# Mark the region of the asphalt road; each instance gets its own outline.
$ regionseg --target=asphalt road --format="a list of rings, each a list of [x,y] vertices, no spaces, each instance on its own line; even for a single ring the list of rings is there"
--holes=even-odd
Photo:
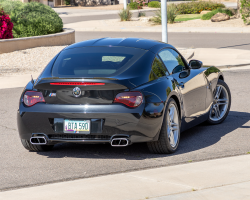
[[[250,151],[250,134],[249,130],[250,126],[250,104],[249,100],[250,88],[248,87],[250,84],[250,70],[241,70],[237,71],[230,71],[225,72],[225,79],[231,89],[232,97],[232,103],[231,110],[227,119],[222,124],[213,126],[201,125],[193,128],[181,134],[179,149],[175,154],[169,155],[160,155],[150,154],[145,144],[134,144],[125,148],[113,148],[109,145],[60,144],[56,145],[53,151],[40,153],[30,152],[24,149],[21,144],[18,134],[16,120],[16,113],[18,106],[18,101],[22,88],[4,89],[0,91],[1,108],[0,109],[0,170],[0,190],[5,190],[48,183],[109,174],[162,166],[173,165],[211,159],[244,154]]]
[[[250,34],[244,33],[169,33],[168,37],[169,41],[168,43],[176,47],[193,48],[222,48],[220,49],[226,48],[243,49],[250,50]],[[161,40],[161,33],[143,32],[76,32],[76,42],[79,42],[85,40],[97,38],[110,37],[134,37],[150,39],[157,40]]]

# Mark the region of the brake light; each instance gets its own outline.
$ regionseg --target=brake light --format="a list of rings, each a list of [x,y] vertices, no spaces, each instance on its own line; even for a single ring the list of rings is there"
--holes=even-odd
[[[142,103],[143,99],[143,97],[141,93],[139,92],[122,92],[124,93],[119,93],[115,98],[114,103],[121,103],[127,105],[129,107],[133,108],[137,107]]]
[[[53,83],[50,83],[50,85],[83,85],[87,86],[92,85],[105,85],[105,83],[101,83],[89,82],[57,82]]]
[[[41,92],[31,91],[26,91],[24,95],[24,103],[25,105],[30,107],[31,106],[35,105],[37,103],[41,102],[45,102],[44,98]]]

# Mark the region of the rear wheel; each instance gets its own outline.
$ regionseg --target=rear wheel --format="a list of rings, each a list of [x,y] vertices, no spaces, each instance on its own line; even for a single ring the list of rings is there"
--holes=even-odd
[[[29,140],[21,139],[21,142],[24,147],[25,148],[30,151],[40,152],[44,151],[48,151],[52,150],[52,149],[54,145],[35,145],[31,144]]]
[[[213,105],[212,105],[207,122],[212,125],[222,123],[226,118],[229,112],[231,104],[231,97],[230,90],[229,88],[225,82],[219,79],[218,81],[214,95]]]
[[[152,153],[163,154],[169,153],[173,153],[176,151],[179,144],[180,134],[180,120],[178,107],[174,99],[170,98],[167,104],[167,105],[163,122],[158,141],[152,142],[147,143],[149,149]]]

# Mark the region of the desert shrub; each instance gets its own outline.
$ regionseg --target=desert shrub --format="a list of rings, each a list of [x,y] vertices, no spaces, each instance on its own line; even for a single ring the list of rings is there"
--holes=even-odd
[[[13,34],[14,38],[35,36],[51,34],[61,32],[63,28],[63,23],[61,19],[57,13],[53,9],[46,5],[37,2],[25,3],[21,3],[20,1],[0,0],[0,5],[2,6],[6,13],[8,13],[14,25],[13,30]]]
[[[145,17],[146,15],[146,13],[144,12],[139,12],[138,15],[138,17]]]
[[[215,14],[220,13],[224,13],[230,16],[233,16],[233,14],[231,10],[227,9],[223,9],[219,8],[220,9],[217,9],[206,14],[202,15],[201,19],[204,20],[210,20]]]
[[[242,18],[244,22],[246,25],[250,25],[250,0],[241,0],[241,4],[240,13],[242,14]]]
[[[158,8],[162,7],[161,6],[160,2],[156,1],[152,1],[148,3],[148,7]]]
[[[130,21],[132,17],[132,13],[129,8],[125,9],[122,9],[118,14],[120,17],[121,21]]]
[[[177,10],[176,5],[172,4],[171,4],[167,6],[167,19],[168,23],[174,23],[174,21],[177,15],[176,12]],[[157,10],[155,13],[156,16],[152,18],[151,18],[150,22],[151,21],[155,24],[161,24],[161,10]]]
[[[155,10],[155,16],[150,19],[150,21],[151,21],[155,24],[161,24],[161,10],[157,10],[156,12]]]
[[[0,6],[0,39],[6,39],[13,38],[12,31],[13,27],[13,24],[10,19],[8,15],[4,13],[3,9]]]
[[[171,4],[167,6],[167,17],[168,23],[172,23],[170,24],[174,23],[175,19],[177,15],[176,12],[177,14],[177,8],[175,4]]]
[[[199,14],[201,11],[206,10],[215,10],[219,8],[225,8],[225,5],[221,3],[219,3],[208,1],[203,1],[197,2],[199,1],[192,1],[194,2],[185,3],[181,3],[177,5],[177,10],[178,14]]]

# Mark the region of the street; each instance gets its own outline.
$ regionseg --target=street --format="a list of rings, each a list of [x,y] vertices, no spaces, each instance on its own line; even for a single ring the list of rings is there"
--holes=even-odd
[[[250,150],[249,142],[250,138],[249,132],[250,124],[249,120],[250,116],[249,87],[249,82],[250,70],[224,71],[225,79],[231,89],[232,99],[231,111],[225,122],[219,125],[211,126],[203,124],[182,133],[179,148],[175,154],[169,155],[162,155],[150,154],[145,144],[136,144],[123,148],[113,148],[108,144],[104,145],[68,144],[57,144],[52,152],[29,152],[22,147],[18,134],[16,122],[16,114],[18,106],[18,101],[22,88],[4,89],[0,90],[0,97],[3,106],[0,110],[0,132],[2,141],[0,145],[0,169],[0,190],[7,190],[21,187],[38,185],[47,183],[63,181],[96,176],[155,167],[166,166],[224,157],[247,154]]]
[[[249,34],[245,33],[168,33],[169,44],[170,44],[176,47],[195,48],[220,48],[241,49],[250,50],[250,39]],[[157,40],[161,41],[161,33],[143,32],[87,32],[76,32],[76,42],[79,42],[85,40],[97,38],[110,37],[134,37],[150,39]]]

